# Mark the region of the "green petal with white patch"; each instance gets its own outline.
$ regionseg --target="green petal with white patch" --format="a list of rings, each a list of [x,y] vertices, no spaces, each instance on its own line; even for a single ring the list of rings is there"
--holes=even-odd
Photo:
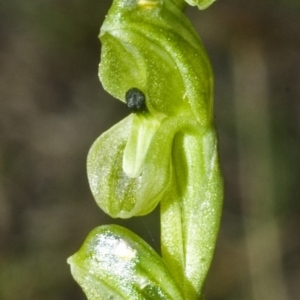
[[[87,295],[88,300],[106,300],[110,299],[117,300],[175,300],[183,300],[182,294],[159,255],[145,242],[139,237],[130,231],[117,225],[107,225],[95,228],[88,236],[80,250],[68,259],[73,277],[79,284]]]

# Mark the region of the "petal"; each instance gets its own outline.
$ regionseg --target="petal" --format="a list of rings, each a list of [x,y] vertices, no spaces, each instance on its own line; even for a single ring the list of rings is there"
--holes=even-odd
[[[68,259],[73,277],[80,285],[86,294],[89,300],[125,299],[132,300],[139,300],[146,299],[150,300],[169,299],[183,300],[181,292],[171,276],[165,264],[155,251],[145,242],[139,237],[130,231],[117,225],[107,225],[95,228],[88,236],[80,250]]]
[[[156,119],[152,117],[149,113],[140,113],[133,115],[133,120],[132,129],[127,142],[126,146],[124,150],[123,163],[123,169],[127,176],[133,178],[138,177],[141,173],[144,167],[145,159],[147,155],[152,138],[157,131],[158,127],[160,126],[160,122]]]
[[[169,183],[171,174],[170,155],[172,144],[172,132],[162,125],[158,128],[153,137],[148,135],[149,141],[145,141],[146,137],[136,134],[137,129],[132,125],[133,115],[132,114],[103,134],[95,141],[90,150],[88,155],[87,166],[88,177],[91,189],[96,201],[101,208],[112,217],[128,218],[134,216],[149,214],[156,206],[160,200]],[[136,167],[139,171],[137,177],[132,177],[133,173],[127,174],[123,168],[123,164],[128,165],[132,159],[136,161]],[[140,140],[143,144],[148,144],[146,153],[139,149]],[[128,148],[126,145],[131,133],[135,136],[129,141]],[[128,167],[129,171],[137,172],[133,165],[133,170]],[[124,163],[124,156],[125,146],[127,151]]]

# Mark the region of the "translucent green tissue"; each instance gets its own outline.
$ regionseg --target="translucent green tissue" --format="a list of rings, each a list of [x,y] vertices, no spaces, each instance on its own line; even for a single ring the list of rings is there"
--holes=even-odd
[[[163,261],[151,247],[139,237],[130,231],[117,225],[108,225],[95,228],[88,236],[79,251],[69,258],[68,262],[71,266],[71,271],[74,278],[81,286],[89,300],[161,300],[182,300],[184,299],[179,289]]]

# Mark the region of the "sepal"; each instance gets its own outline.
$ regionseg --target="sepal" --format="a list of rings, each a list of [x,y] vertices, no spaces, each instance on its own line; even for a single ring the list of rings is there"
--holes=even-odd
[[[148,109],[152,114],[159,113],[171,117],[191,110],[199,123],[204,126],[210,126],[212,119],[212,102],[213,90],[212,69],[206,53],[192,25],[178,6],[182,2],[169,0],[161,1],[115,0],[100,31],[100,38],[102,45],[102,51],[99,69],[99,76],[104,88],[113,96],[123,101],[125,93],[134,86],[144,92]],[[201,6],[209,2],[203,0],[201,1],[190,0],[190,2]]]

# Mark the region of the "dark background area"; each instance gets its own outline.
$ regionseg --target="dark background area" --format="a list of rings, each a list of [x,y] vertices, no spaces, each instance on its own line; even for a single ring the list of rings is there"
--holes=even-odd
[[[100,134],[128,114],[124,105],[104,92],[98,80],[97,71],[100,56],[99,29],[112,1],[11,0],[0,3],[0,300],[82,300],[86,298],[72,278],[65,260],[78,249],[90,230],[99,225],[111,222],[96,206],[88,187],[85,163],[89,147]],[[220,141],[220,154],[225,183],[224,211],[216,253],[207,286],[207,300],[292,300],[300,298],[300,173],[299,142],[300,120],[300,2],[296,0],[219,0],[210,9],[200,12],[195,8],[188,8],[187,12],[200,35],[210,56],[215,73],[215,115]],[[158,249],[158,213],[154,212],[151,216],[118,222],[132,229]]]

